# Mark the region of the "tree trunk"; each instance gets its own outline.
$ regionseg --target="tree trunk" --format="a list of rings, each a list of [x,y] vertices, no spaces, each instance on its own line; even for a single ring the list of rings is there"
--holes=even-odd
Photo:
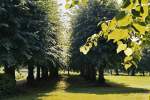
[[[90,80],[91,79],[90,75],[91,73],[89,65],[86,65],[85,68],[85,74],[84,72],[85,75],[84,76],[86,80]]]
[[[37,66],[37,70],[36,77],[37,80],[40,80],[40,66]]]
[[[95,67],[91,67],[90,65],[89,71],[90,72],[86,74],[89,74],[89,80],[91,81],[95,81],[96,79],[96,71]]]
[[[43,66],[42,68],[41,66],[42,72],[42,79],[47,80],[48,80],[48,68]]]
[[[88,74],[87,70],[89,70],[85,67],[88,67],[84,65],[83,74],[83,76],[86,80],[87,78],[87,72]]]
[[[28,84],[32,84],[34,81],[34,65],[31,63],[29,63],[28,66],[28,73],[27,82]]]
[[[145,76],[145,71],[142,71],[142,75]]]
[[[6,66],[4,68],[5,74],[9,76],[10,77],[15,80],[15,67],[14,66],[10,67]]]
[[[70,74],[70,67],[68,65],[68,77]]]
[[[99,75],[98,80],[100,83],[101,84],[105,84],[104,72],[104,68],[102,67],[100,67],[98,71],[99,71]]]
[[[58,78],[58,68],[57,67],[55,68],[56,67],[51,67],[50,70],[50,78]]]
[[[133,67],[131,70],[131,76],[135,76],[136,68],[137,67]]]
[[[119,72],[117,67],[115,70],[115,74],[118,75],[119,75]]]
[[[112,76],[112,69],[110,69],[110,73]]]
[[[84,70],[81,66],[80,72],[80,76],[83,77],[84,75]]]

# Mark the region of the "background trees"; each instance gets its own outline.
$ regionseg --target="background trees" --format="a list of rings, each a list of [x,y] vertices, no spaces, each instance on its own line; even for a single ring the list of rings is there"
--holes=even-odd
[[[74,70],[79,70],[82,76],[89,80],[96,80],[96,73],[97,69],[99,69],[100,77],[103,81],[103,71],[104,67],[108,65],[108,63],[110,63],[112,62],[108,60],[110,60],[114,50],[115,47],[111,42],[107,44],[105,39],[103,39],[98,43],[98,47],[93,48],[86,56],[80,53],[79,48],[85,43],[87,38],[92,35],[92,34],[97,33],[100,31],[100,26],[96,25],[98,24],[98,22],[108,19],[108,20],[114,17],[117,12],[117,8],[116,10],[117,5],[114,4],[117,4],[113,1],[101,0],[103,1],[97,0],[95,1],[93,1],[89,2],[88,6],[82,6],[75,16],[73,16],[73,21],[72,25],[73,29],[72,38],[72,46],[71,51],[72,55],[71,59],[71,63],[70,67]]]
[[[147,13],[147,3],[145,8],[140,0],[130,1],[126,0],[120,15],[112,19],[119,11],[118,6],[115,1],[103,0],[94,0],[96,1],[89,0],[89,2],[85,1],[79,8],[72,17],[72,31],[68,30],[72,37],[71,50],[70,48],[71,58],[70,63],[65,63],[68,67],[74,71],[79,71],[81,75],[86,79],[91,81],[95,81],[96,77],[97,71],[99,72],[98,79],[100,83],[105,83],[104,74],[105,69],[115,69],[117,75],[119,74],[118,71],[122,65],[121,62],[124,62],[125,67],[128,68],[133,64],[135,65],[130,70],[133,76],[137,70],[140,71],[142,71],[144,76],[144,72],[149,70],[149,65],[148,61],[149,57],[149,35],[140,35],[148,32],[149,28],[145,28],[149,22],[149,16]],[[27,82],[32,85],[32,83],[37,82],[34,80],[46,80],[58,77],[58,72],[59,68],[64,68],[64,59],[69,56],[64,56],[63,50],[65,45],[70,46],[69,42],[62,39],[62,29],[60,20],[60,16],[58,10],[58,3],[54,0],[1,0],[0,3],[0,66],[4,67],[4,69],[7,79],[14,83],[12,87],[15,87],[15,70],[24,67],[28,68],[28,73]],[[82,52],[86,49],[89,53],[86,56],[80,53],[79,49],[85,42],[89,38],[84,50],[84,48],[80,49]],[[141,48],[144,48],[142,54],[143,58],[139,64],[140,67],[137,69],[134,61],[138,61],[142,56],[139,56]],[[140,48],[141,47],[137,44],[141,42],[139,39],[146,40],[144,45]],[[69,7],[73,6],[78,2],[74,1]],[[131,11],[130,6],[134,6]],[[103,33],[98,33],[102,30]],[[132,42],[135,38],[137,40]],[[134,5],[135,2],[138,5]],[[68,51],[64,53],[68,54]],[[93,44],[95,47],[92,48]],[[123,58],[126,56],[125,60]],[[91,36],[90,38],[87,37]]]
[[[28,66],[28,78],[27,76],[28,83],[32,83],[35,78],[34,77],[34,68],[37,68],[37,79],[42,79],[46,80],[50,77],[53,78],[58,77],[58,68],[63,66],[62,60],[60,56],[61,50],[58,45],[58,41],[57,37],[59,34],[59,19],[58,6],[56,1],[54,0],[49,0],[45,1],[37,0],[1,0],[0,3],[0,55],[1,59],[0,60],[0,65],[2,65],[5,69],[5,74],[9,75],[9,77],[12,77],[14,81],[15,79],[15,70],[16,68],[20,68],[23,66]]]

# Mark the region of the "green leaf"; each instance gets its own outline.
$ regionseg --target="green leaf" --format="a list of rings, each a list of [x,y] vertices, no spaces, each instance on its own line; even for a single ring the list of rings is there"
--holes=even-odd
[[[138,23],[134,23],[132,24],[135,29],[135,31],[137,31],[141,34],[145,34],[146,28],[147,27]]]
[[[80,52],[82,52],[85,56],[89,51],[90,50],[89,46],[81,46],[80,48]]]
[[[132,60],[134,58],[132,56],[128,56],[124,58],[124,63],[125,63]]]
[[[113,39],[115,42],[121,40],[121,39],[125,39],[129,38],[128,30],[126,29],[115,29],[115,30],[111,32],[108,36],[108,40],[109,40]]]
[[[130,12],[131,10],[134,6],[133,0],[125,0],[123,3],[122,9],[126,11]]]
[[[117,24],[120,28],[122,26],[126,26],[130,24],[132,24],[130,23],[134,20],[132,20],[132,16],[128,14],[129,15],[126,15],[122,18],[118,20],[117,19]]]
[[[134,61],[132,61],[132,64],[136,67],[138,67],[137,63]]]
[[[109,22],[108,26],[110,31],[111,30],[114,30],[116,27],[117,23],[116,18],[114,18]]]
[[[72,4],[66,3],[65,8],[67,9],[71,8]]]
[[[136,17],[140,17],[140,13],[141,7],[142,6],[138,5],[134,8],[136,9],[132,9],[132,14]]]
[[[127,48],[124,52],[126,56],[131,56],[133,54],[133,50],[131,48]]]
[[[117,53],[118,53],[126,49],[127,48],[127,44],[123,44],[120,40],[118,44]]]
[[[74,0],[72,3],[73,6],[77,5],[79,2],[78,0]]]
[[[132,66],[132,64],[130,63],[126,64],[124,66],[126,70]]]
[[[102,23],[101,27],[103,32],[106,33],[108,29],[108,27],[106,23]]]
[[[148,10],[148,0],[141,0],[142,6],[141,10],[142,8],[141,12],[142,20],[145,21],[145,18],[149,15]]]

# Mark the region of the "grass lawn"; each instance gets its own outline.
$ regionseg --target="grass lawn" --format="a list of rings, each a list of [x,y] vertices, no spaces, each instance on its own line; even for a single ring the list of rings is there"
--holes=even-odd
[[[75,75],[68,78],[65,76],[62,77],[59,81],[55,81],[48,83],[43,86],[41,85],[42,86],[26,87],[21,87],[23,88],[16,96],[12,97],[8,97],[5,99],[3,100],[150,100],[150,77],[146,76],[145,77],[141,76],[105,76],[106,79],[109,84],[108,86],[104,86],[92,84],[88,82],[81,78]]]

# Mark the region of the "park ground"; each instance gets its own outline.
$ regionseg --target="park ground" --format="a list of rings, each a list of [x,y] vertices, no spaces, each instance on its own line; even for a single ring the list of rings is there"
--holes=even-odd
[[[23,85],[24,81],[18,81],[18,86],[19,90],[16,92],[15,96],[9,96],[2,100],[150,100],[150,77],[148,76],[123,76],[125,75],[119,76],[108,76],[110,75],[105,76],[105,77],[107,81],[107,85],[104,86],[97,83],[89,82],[86,81],[77,75],[72,75],[68,77],[67,75],[62,75],[59,79],[48,82],[46,82],[43,86],[43,84],[40,80],[38,83],[40,84],[29,87],[30,86]]]

